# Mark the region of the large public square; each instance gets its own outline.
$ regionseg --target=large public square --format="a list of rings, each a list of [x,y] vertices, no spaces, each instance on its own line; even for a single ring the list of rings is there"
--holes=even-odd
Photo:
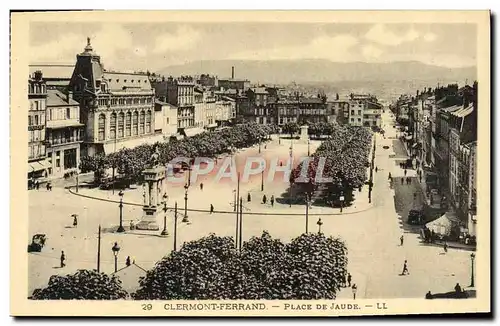
[[[374,173],[372,201],[368,201],[367,185],[359,192],[355,190],[355,200],[352,206],[343,209],[313,206],[309,210],[309,232],[318,232],[317,220],[321,217],[323,234],[343,238],[348,248],[348,270],[358,287],[358,298],[423,298],[427,290],[434,293],[451,291],[457,282],[466,288],[470,281],[470,252],[452,248],[445,254],[442,247],[421,243],[419,233],[407,226],[404,220],[414,204],[414,193],[420,191],[413,169],[408,172],[415,181],[408,185],[396,182],[392,186],[387,178],[390,172],[394,179],[404,175],[398,163],[406,158],[406,151],[397,137],[393,119],[387,110],[382,117],[385,137],[376,133],[375,165],[378,171]],[[51,275],[72,273],[79,269],[96,269],[97,236],[98,226],[102,225],[101,258],[101,271],[111,274],[114,270],[114,257],[111,248],[116,241],[121,247],[118,259],[119,267],[125,267],[125,260],[128,255],[142,268],[149,269],[159,260],[173,249],[173,210],[169,209],[166,218],[169,235],[165,237],[160,235],[163,228],[163,212],[158,217],[159,231],[129,231],[122,233],[114,232],[119,222],[118,191],[79,187],[78,192],[56,185],[52,190],[31,190],[29,194],[29,236],[39,233],[47,234],[47,243],[42,252],[29,254],[29,296],[34,289],[46,286]],[[264,179],[264,191],[260,191],[262,181],[260,173],[240,185],[240,195],[243,199],[243,240],[260,235],[265,229],[274,237],[287,241],[305,232],[305,206],[298,204],[291,205],[281,196],[287,193],[289,184],[279,177],[272,181]],[[214,233],[221,236],[235,236],[234,202],[236,183],[230,181],[216,182],[211,174],[192,182],[188,190],[188,223],[182,222],[182,216],[178,219],[177,245]],[[262,156],[267,160],[286,160],[290,154],[291,141],[273,139],[259,150],[258,146],[239,151],[235,157],[237,161],[244,161],[247,156]],[[133,220],[138,222],[142,215],[143,190],[140,186],[124,190],[123,218],[125,227]],[[182,184],[167,186],[169,208],[178,202],[179,214],[184,214],[185,192]],[[293,145],[293,157],[307,156],[308,146],[311,154],[321,142],[313,140],[309,144],[297,140]],[[261,203],[263,195],[276,197],[275,205]],[[62,250],[66,256],[66,267],[59,268],[59,258]],[[404,260],[408,261],[409,275],[401,275]],[[350,290],[342,290],[338,298],[351,298]],[[78,226],[74,228],[72,214],[78,214]],[[215,213],[209,214],[210,205],[214,206]],[[404,234],[404,246],[399,244]],[[246,200],[249,193],[252,201]]]

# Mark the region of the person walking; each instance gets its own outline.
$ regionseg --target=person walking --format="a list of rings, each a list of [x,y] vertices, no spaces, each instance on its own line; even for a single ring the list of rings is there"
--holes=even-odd
[[[273,194],[270,199],[271,205],[273,208],[274,204],[275,199]]]
[[[402,176],[401,181],[401,185],[404,185],[404,179]]]
[[[389,171],[388,178],[390,181],[392,178],[392,176],[390,172]]]
[[[65,256],[64,251],[61,251],[60,262],[60,268],[64,268],[66,266],[65,261],[66,257]]]
[[[405,167],[404,172],[404,176],[407,176],[407,170]]]
[[[213,204],[210,204],[210,214],[213,214],[214,210],[214,208]]]
[[[200,190],[203,191],[203,185],[204,187],[203,183],[200,183]]]
[[[375,170],[376,174],[378,171],[378,167],[376,165]]]
[[[264,205],[265,203],[266,205],[267,199],[267,198],[265,194],[264,193],[262,201]]]
[[[131,265],[131,261],[130,256],[127,256],[126,261],[126,265],[127,267]]]
[[[249,192],[247,195],[247,202],[251,202],[251,196]]]
[[[348,287],[351,287],[352,277],[350,273],[348,273],[347,280]]]
[[[73,227],[76,228],[78,224],[78,222],[77,215],[75,214],[71,215],[73,216]]]
[[[445,241],[443,246],[444,252],[445,253],[447,253],[448,249],[448,246],[446,241]]]
[[[459,283],[456,283],[455,289],[454,287],[456,293],[458,294],[462,292],[462,289]]]
[[[404,242],[404,235],[401,235],[400,240],[400,246],[403,246]]]
[[[407,260],[405,260],[404,263],[403,268],[402,275],[409,275],[408,265],[407,264]]]

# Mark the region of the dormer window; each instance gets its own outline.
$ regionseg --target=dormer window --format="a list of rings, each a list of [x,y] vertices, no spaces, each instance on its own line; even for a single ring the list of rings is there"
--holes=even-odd
[[[116,83],[119,83],[119,79],[116,79]]]

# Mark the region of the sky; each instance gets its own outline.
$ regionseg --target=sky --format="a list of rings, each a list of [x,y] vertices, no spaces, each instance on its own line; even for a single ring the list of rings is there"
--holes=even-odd
[[[73,64],[76,60],[76,54],[82,52],[89,36],[95,52],[100,55],[105,68],[122,71],[137,70],[157,71],[172,65],[177,65],[192,61],[207,60],[235,60],[325,59],[337,62],[371,62],[416,61],[446,67],[456,67],[475,66],[477,46],[476,28],[475,24],[368,24],[336,23],[326,24],[304,23],[125,23],[105,22],[101,23],[47,22],[31,22],[29,35],[30,63],[64,63]]]

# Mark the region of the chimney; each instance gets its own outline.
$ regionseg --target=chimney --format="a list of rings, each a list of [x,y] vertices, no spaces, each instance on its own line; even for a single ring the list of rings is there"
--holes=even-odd
[[[235,77],[235,70],[233,65],[232,67],[232,71],[231,78],[234,79]]]
[[[43,76],[42,72],[40,70],[36,70],[34,74],[35,80],[40,81],[42,80]]]

